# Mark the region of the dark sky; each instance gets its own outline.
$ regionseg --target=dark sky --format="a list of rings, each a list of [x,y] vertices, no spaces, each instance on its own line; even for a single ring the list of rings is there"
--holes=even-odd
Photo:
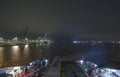
[[[24,33],[25,28],[28,24],[29,26],[29,33],[33,33],[38,34],[48,32],[46,33],[55,34],[62,34],[74,37],[75,38],[83,38],[102,39],[115,39],[119,40],[120,38],[120,4],[119,0],[0,0],[0,34],[9,34],[13,32],[14,33]]]

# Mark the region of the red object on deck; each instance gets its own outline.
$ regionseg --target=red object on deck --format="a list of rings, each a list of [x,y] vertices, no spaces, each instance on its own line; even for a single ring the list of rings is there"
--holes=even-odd
[[[29,77],[30,75],[30,71],[26,68],[23,76],[25,77]]]
[[[36,73],[36,77],[38,77],[39,73]]]

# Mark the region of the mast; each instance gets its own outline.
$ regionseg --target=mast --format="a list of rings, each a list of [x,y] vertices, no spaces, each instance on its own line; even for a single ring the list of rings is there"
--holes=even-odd
[[[27,38],[27,34],[28,32],[29,26],[27,25],[25,30],[24,37]]]

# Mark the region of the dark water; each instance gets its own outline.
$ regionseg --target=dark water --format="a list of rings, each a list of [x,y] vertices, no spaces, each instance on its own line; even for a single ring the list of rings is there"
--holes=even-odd
[[[49,54],[50,50],[49,46],[46,46],[42,47],[38,45],[24,45],[26,46],[23,45],[21,46],[12,46],[4,47],[0,47],[0,67],[17,66],[15,65],[25,65],[29,63],[31,61],[44,58],[49,58]]]
[[[82,44],[70,44],[60,43],[56,43],[56,44],[49,46],[45,45],[47,46],[33,45],[29,45],[23,46],[25,45],[17,46],[12,46],[0,47],[0,67],[16,66],[21,65],[25,65],[34,60],[45,58],[47,58],[51,59],[55,56],[62,56],[75,55],[72,57],[75,57],[79,59],[82,56],[86,57],[85,58],[98,64],[101,66],[113,67],[117,67],[120,68],[120,45],[107,44],[101,45]]]

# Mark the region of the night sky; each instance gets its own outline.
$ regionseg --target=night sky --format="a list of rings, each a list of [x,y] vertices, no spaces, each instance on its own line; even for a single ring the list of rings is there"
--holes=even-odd
[[[120,38],[120,1],[118,0],[0,0],[0,36],[4,35],[8,35],[20,34],[24,33],[25,29],[28,24],[29,28],[28,32],[32,34],[38,34],[38,35],[42,33],[57,34],[64,35],[73,37],[74,38],[101,39],[107,39],[112,40],[114,39],[119,40]]]

